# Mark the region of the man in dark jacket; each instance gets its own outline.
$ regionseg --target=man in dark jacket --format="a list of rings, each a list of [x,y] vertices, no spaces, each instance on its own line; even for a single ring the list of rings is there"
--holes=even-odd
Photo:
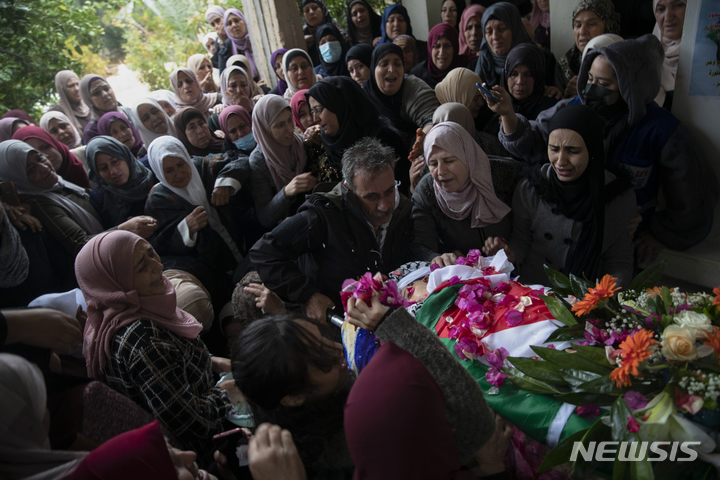
[[[398,159],[390,148],[371,138],[365,138],[343,153],[343,181],[330,192],[310,195],[294,216],[286,220],[256,243],[249,253],[266,287],[278,294],[284,301],[303,304],[310,318],[325,320],[326,310],[340,304],[340,291],[345,280],[358,277],[369,271],[387,273],[411,259],[412,221],[411,214],[412,202],[398,193],[393,172]]]

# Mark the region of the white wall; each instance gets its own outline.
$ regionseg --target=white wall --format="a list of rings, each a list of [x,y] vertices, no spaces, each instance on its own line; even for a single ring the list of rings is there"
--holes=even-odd
[[[716,174],[720,173],[720,102],[720,97],[710,97],[688,96],[690,81],[690,74],[699,19],[701,0],[687,3],[685,22],[673,104],[673,114],[692,131],[692,138],[700,153],[709,160]],[[703,243],[685,252],[666,251],[662,255],[669,263],[666,275],[710,287],[717,287],[720,283],[720,209],[717,205],[713,231]]]
[[[572,26],[572,12],[580,1],[578,0],[550,0],[551,29],[551,49],[556,58],[561,58],[575,43]]]
[[[413,35],[417,40],[426,41],[431,28],[441,22],[441,14],[442,0],[403,0],[402,4],[407,10],[410,17],[413,31]]]

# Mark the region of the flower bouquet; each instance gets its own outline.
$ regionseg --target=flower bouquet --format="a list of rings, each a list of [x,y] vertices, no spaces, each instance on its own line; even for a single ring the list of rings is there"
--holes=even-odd
[[[704,293],[682,293],[677,290],[656,286],[665,264],[658,264],[642,273],[623,291],[616,284],[616,279],[606,275],[596,285],[572,275],[567,277],[545,266],[554,294],[541,296],[552,316],[562,324],[546,341],[572,341],[573,345],[563,350],[536,346],[531,347],[537,356],[530,358],[508,357],[504,360],[513,366],[499,369],[517,387],[531,392],[550,395],[561,401],[577,406],[578,415],[599,418],[593,425],[564,439],[545,458],[541,471],[572,460],[572,474],[581,479],[599,465],[591,450],[601,441],[617,442],[614,450],[606,451],[606,459],[612,460],[613,478],[653,478],[657,475],[679,478],[695,470],[702,475],[713,470],[720,462],[711,453],[715,448],[715,442],[707,432],[720,426],[718,399],[720,395],[720,317],[718,311],[720,288],[715,289],[715,296]],[[676,458],[698,458],[704,461],[675,462]]]

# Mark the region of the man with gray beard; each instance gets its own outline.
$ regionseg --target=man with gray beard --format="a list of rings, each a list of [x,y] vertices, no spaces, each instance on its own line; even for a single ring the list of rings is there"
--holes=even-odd
[[[250,257],[266,287],[276,293],[283,301],[303,305],[308,317],[325,322],[327,310],[335,306],[340,307],[340,290],[345,279],[358,277],[369,271],[387,274],[404,263],[412,260],[412,202],[398,193],[393,171],[398,159],[390,148],[371,138],[365,138],[346,150],[342,160],[344,180],[329,192],[310,195],[294,216],[286,220],[256,243],[250,252]]]

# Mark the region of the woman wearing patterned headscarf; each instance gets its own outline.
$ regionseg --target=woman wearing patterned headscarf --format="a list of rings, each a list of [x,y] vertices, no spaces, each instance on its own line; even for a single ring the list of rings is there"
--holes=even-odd
[[[577,89],[577,77],[580,70],[582,55],[586,45],[592,38],[605,33],[619,34],[620,26],[617,20],[614,6],[612,0],[582,0],[573,11],[572,22],[575,44],[557,61],[555,79],[556,86],[564,92],[566,98],[574,97],[578,94]]]

